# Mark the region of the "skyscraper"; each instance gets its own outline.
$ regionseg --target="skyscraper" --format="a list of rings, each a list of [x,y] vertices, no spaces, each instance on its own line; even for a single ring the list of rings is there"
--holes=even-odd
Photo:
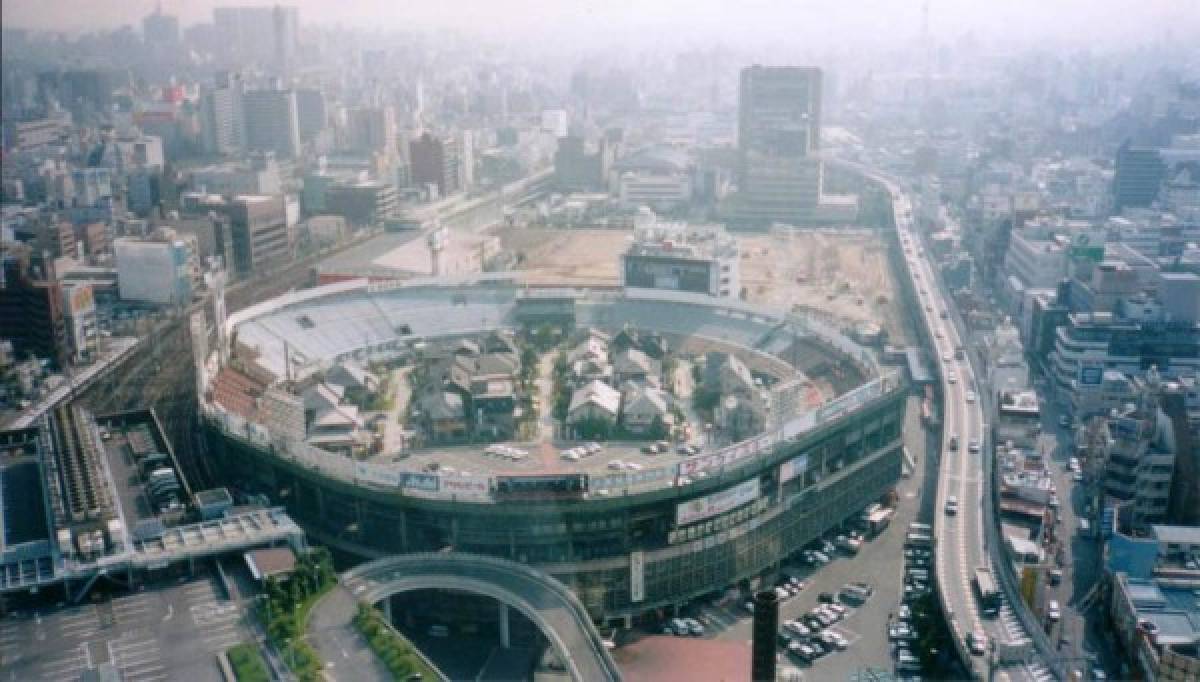
[[[362,153],[382,152],[390,159],[396,155],[396,127],[394,113],[392,107],[365,107],[353,109],[349,113],[347,141],[350,149]]]
[[[1134,147],[1127,139],[1118,149],[1115,161],[1115,172],[1113,180],[1113,213],[1121,213],[1125,207],[1147,207],[1157,198],[1166,173],[1166,168],[1158,149],[1145,147]]]
[[[239,75],[224,73],[218,76],[215,88],[204,96],[202,110],[202,131],[206,151],[217,154],[234,154],[245,146],[245,130],[243,104],[243,86]]]
[[[296,90],[299,130],[302,141],[310,141],[325,128],[327,117],[327,103],[323,92],[317,88],[302,88]]]
[[[459,191],[461,187],[460,150],[457,141],[452,137],[439,138],[427,132],[409,142],[412,183],[417,186],[436,185],[439,195],[444,197]]]
[[[254,151],[274,151],[279,158],[294,158],[300,153],[300,143],[297,102],[295,92],[291,90],[271,89],[250,91],[244,94],[243,99],[247,149]]]
[[[218,33],[226,43],[227,49],[234,62],[251,59],[263,65],[273,65],[282,76],[290,69],[298,48],[299,11],[295,6],[248,6],[244,7],[219,7],[213,9],[213,23]]]
[[[801,223],[812,220],[820,202],[822,183],[822,168],[817,153],[820,147],[821,70],[809,67],[767,67],[755,65],[742,70],[740,80],[739,113],[739,189],[733,222],[761,226],[774,222]]]

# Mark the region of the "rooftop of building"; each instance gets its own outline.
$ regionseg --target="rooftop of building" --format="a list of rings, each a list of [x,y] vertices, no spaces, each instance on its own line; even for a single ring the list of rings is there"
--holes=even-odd
[[[712,224],[691,224],[683,222],[665,222],[657,221],[651,225],[638,228],[635,233],[635,239],[629,246],[625,256],[653,257],[694,260],[710,260],[720,257],[737,257],[737,241],[727,233],[722,225]]]
[[[1200,599],[1193,588],[1176,586],[1164,581],[1133,578],[1123,574],[1118,574],[1139,621],[1148,621],[1157,627],[1156,639],[1160,645],[1200,644]]]
[[[1200,546],[1200,526],[1166,525],[1151,525],[1152,535],[1162,543]]]

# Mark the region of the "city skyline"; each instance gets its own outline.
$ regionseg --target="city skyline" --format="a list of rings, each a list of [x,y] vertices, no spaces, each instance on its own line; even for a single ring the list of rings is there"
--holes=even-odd
[[[509,41],[536,36],[565,44],[600,45],[606,42],[681,43],[699,40],[717,40],[730,45],[801,40],[822,50],[852,44],[882,47],[902,45],[921,36],[924,9],[927,5],[929,36],[950,41],[967,35],[1004,44],[1034,44],[1041,40],[1077,46],[1181,38],[1200,31],[1200,13],[1186,3],[1169,0],[1109,0],[1097,3],[1080,0],[1062,0],[1050,4],[1029,0],[1001,3],[983,1],[890,3],[868,0],[793,3],[767,0],[733,6],[721,0],[656,0],[634,6],[596,2],[548,3],[537,0],[466,0],[402,7],[380,0],[359,0],[347,3],[306,0],[284,3],[240,3],[217,0],[178,0],[160,3],[155,0],[139,0],[114,7],[77,0],[57,0],[48,6],[35,0],[8,0],[2,8],[5,26],[76,33],[136,26],[161,4],[164,13],[179,16],[183,25],[212,21],[212,9],[229,6],[272,6],[280,4],[299,8],[304,23],[376,30],[451,29]]]

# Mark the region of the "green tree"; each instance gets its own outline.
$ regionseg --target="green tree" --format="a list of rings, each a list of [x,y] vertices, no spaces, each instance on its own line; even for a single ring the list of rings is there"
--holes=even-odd
[[[657,415],[653,418],[652,422],[647,431],[647,436],[653,440],[659,440],[667,438],[669,434],[664,420],[661,416]]]

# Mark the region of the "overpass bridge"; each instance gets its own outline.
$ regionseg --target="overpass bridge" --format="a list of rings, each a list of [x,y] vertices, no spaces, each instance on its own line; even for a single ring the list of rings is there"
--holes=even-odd
[[[621,675],[585,609],[571,590],[551,576],[523,564],[496,558],[456,552],[397,555],[368,562],[342,574],[337,588],[314,608],[309,636],[324,660],[333,662],[337,679],[378,679],[379,664],[368,657],[347,655],[346,650],[355,648],[352,620],[358,602],[376,603],[401,592],[425,589],[455,590],[492,597],[502,604],[502,609],[515,608],[532,621],[548,639],[573,681],[584,682],[620,681]],[[505,637],[506,621],[501,622],[501,639]]]

